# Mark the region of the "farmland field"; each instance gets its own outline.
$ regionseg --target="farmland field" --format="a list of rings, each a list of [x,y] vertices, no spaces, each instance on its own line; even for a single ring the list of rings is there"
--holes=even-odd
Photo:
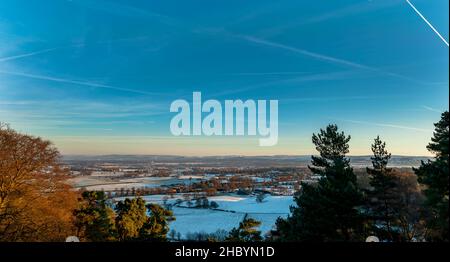
[[[195,233],[199,232],[206,233],[213,233],[219,230],[224,230],[228,231],[238,226],[246,214],[262,223],[259,229],[264,234],[272,229],[278,217],[286,217],[289,213],[289,206],[294,205],[293,196],[269,196],[264,199],[262,203],[257,203],[255,196],[242,196],[231,194],[227,195],[208,197],[209,201],[214,201],[219,205],[217,210],[198,208],[188,208],[185,202],[181,203],[180,206],[173,206],[173,210],[176,220],[170,223],[170,229],[180,233],[183,239],[190,233]],[[146,202],[160,204],[164,202],[164,195],[151,195],[143,197]],[[167,203],[173,204],[178,199],[183,199],[183,194],[177,194],[172,198],[168,198]],[[116,198],[116,200],[121,200],[125,198]]]

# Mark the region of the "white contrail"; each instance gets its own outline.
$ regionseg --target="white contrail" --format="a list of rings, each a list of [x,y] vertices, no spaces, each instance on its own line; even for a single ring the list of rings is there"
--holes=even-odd
[[[97,88],[102,88],[115,90],[140,94],[147,95],[155,95],[155,93],[153,93],[142,91],[131,89],[118,87],[92,82],[80,81],[61,78],[59,78],[48,76],[38,75],[19,72],[6,71],[0,70],[0,74],[3,74],[23,77],[50,81],[64,83],[79,85],[92,87]]]
[[[449,44],[443,37],[433,26],[425,17],[421,14],[409,0],[406,0],[406,1],[414,10],[430,27],[442,40],[448,47],[449,45]]]
[[[273,42],[263,39],[247,35],[237,35],[233,34],[230,36],[248,41],[254,43],[272,47],[286,50],[295,53],[311,57],[317,59],[347,66],[359,69],[374,70],[370,67],[350,61],[329,56],[317,53],[312,52],[302,49],[282,44],[275,42]]]
[[[341,121],[349,122],[350,123],[367,125],[376,126],[393,128],[400,129],[409,130],[413,131],[426,132],[428,133],[433,131],[434,130],[413,127],[400,125],[392,124],[380,123],[364,121],[351,120],[341,119]]]
[[[442,113],[442,111],[428,106],[423,105],[422,108],[423,108],[429,111],[440,113]]]
[[[249,42],[269,47],[287,50],[288,51],[302,55],[311,57],[315,59],[327,62],[354,68],[366,70],[376,72],[394,77],[413,82],[420,84],[426,84],[420,81],[398,74],[389,72],[373,67],[351,61],[330,56],[318,53],[313,52],[303,49],[279,43],[266,40],[248,35],[238,35],[230,33],[225,33],[229,36]]]
[[[58,49],[56,48],[47,48],[49,49],[45,49],[37,51],[24,54],[17,55],[13,56],[5,57],[0,57],[0,62],[3,62],[13,60],[20,58],[32,56],[43,53],[49,52]]]

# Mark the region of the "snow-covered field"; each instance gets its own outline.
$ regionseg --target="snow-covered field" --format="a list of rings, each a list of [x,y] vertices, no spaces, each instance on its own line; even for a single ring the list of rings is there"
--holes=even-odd
[[[231,211],[249,213],[262,213],[266,214],[269,213],[273,214],[276,213],[281,215],[289,213],[289,206],[294,204],[292,197],[280,196],[269,196],[264,199],[262,203],[257,203],[255,197],[249,197],[227,196],[217,196],[215,197],[210,197],[208,200],[217,202],[219,205],[219,209],[229,210]]]
[[[158,187],[166,185],[181,184],[188,184],[200,181],[199,177],[184,177],[180,178],[174,177],[145,177],[137,178],[111,179],[109,177],[89,176],[80,176],[75,178],[69,179],[69,183],[78,188],[82,187],[87,190],[94,191],[107,191],[118,190],[122,188],[126,189],[139,188],[149,188]]]
[[[238,226],[246,214],[262,223],[259,229],[264,234],[272,229],[278,217],[287,217],[290,211],[289,207],[294,204],[292,196],[267,196],[261,204],[257,202],[255,196],[244,196],[232,194],[227,195],[208,197],[209,201],[215,201],[218,205],[218,210],[194,208],[187,208],[187,204],[184,200],[183,194],[176,194],[172,197],[167,195],[149,195],[143,197],[146,202],[151,203],[156,203],[161,205],[165,202],[168,204],[175,204],[177,199],[184,201],[178,206],[173,206],[173,211],[177,221],[171,222],[170,229],[180,233],[182,238],[186,238],[187,234],[200,232],[207,233],[213,233],[219,230],[224,230],[228,231]],[[75,177],[70,182],[76,187],[83,187],[89,190],[102,190],[106,191],[115,190],[122,188],[126,189],[148,187],[156,187],[167,185],[185,183],[191,183],[197,180],[208,179],[208,176],[154,177],[124,178],[126,179],[107,179],[99,177]],[[116,198],[116,200],[122,200],[125,198]]]
[[[228,231],[238,226],[246,214],[262,223],[259,229],[264,234],[271,230],[275,224],[277,218],[280,217],[286,218],[290,211],[289,207],[294,204],[292,196],[269,196],[264,199],[262,203],[257,203],[254,196],[225,195],[221,196],[208,197],[209,201],[214,201],[219,204],[218,210],[194,208],[185,208],[186,204],[182,202],[181,207],[173,207],[174,216],[176,217],[176,221],[171,222],[170,229],[180,233],[184,239],[188,233],[204,232],[202,233],[213,233],[220,229]],[[169,196],[159,195],[143,196],[145,201],[152,203],[162,204],[164,199]],[[178,194],[173,197],[168,199],[167,203],[175,203],[176,199],[183,199],[183,194]],[[118,198],[115,200],[121,200],[124,198]]]
[[[178,207],[174,207],[173,209],[176,220],[170,223],[170,229],[175,231],[181,233],[182,238],[185,238],[188,233],[194,233],[198,232],[207,233],[213,233],[220,229],[228,231],[235,227],[239,225],[239,223],[243,218],[245,214],[241,213],[237,213],[218,211],[207,209],[186,208]]]

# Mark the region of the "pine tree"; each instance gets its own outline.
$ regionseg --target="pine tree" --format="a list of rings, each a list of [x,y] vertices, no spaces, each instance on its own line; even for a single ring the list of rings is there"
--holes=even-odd
[[[175,220],[175,218],[172,211],[164,209],[164,208],[156,204],[147,204],[147,209],[150,214],[140,231],[140,239],[144,241],[167,241],[167,235],[169,231],[169,222]]]
[[[431,240],[438,241],[449,241],[449,112],[447,111],[441,114],[441,120],[435,124],[435,130],[431,141],[426,148],[435,155],[434,160],[429,160],[426,162],[422,162],[420,167],[414,170],[418,177],[418,181],[425,186],[424,193],[426,197],[425,205],[426,209],[429,213],[427,220],[427,226],[429,233],[427,237]]]
[[[251,218],[247,218],[246,214],[244,218],[240,223],[238,228],[234,228],[230,231],[229,235],[226,240],[226,241],[233,242],[257,242],[262,240],[261,231],[256,230],[261,224],[261,222]]]
[[[114,212],[107,203],[107,199],[105,193],[100,191],[86,191],[82,193],[82,199],[80,199],[80,207],[74,211],[75,221],[75,225],[78,229],[78,233],[77,235],[88,240],[96,242],[113,241],[116,239],[116,232],[114,222]]]
[[[379,238],[391,241],[394,239],[394,230],[392,228],[396,218],[397,209],[400,199],[398,196],[396,188],[396,177],[392,169],[387,167],[391,154],[386,149],[386,143],[381,140],[379,136],[376,137],[372,146],[373,157],[371,157],[372,164],[372,168],[367,167],[367,172],[370,176],[370,188],[367,193],[367,205],[368,213],[367,215],[371,222],[374,232]]]
[[[359,207],[362,203],[362,196],[357,185],[356,177],[346,155],[349,151],[350,136],[346,136],[343,132],[338,132],[337,125],[328,125],[325,130],[321,129],[319,134],[313,134],[312,140],[320,156],[312,156],[312,166],[308,167],[313,173],[321,176],[317,184],[310,184],[302,183],[302,189],[294,196],[297,206],[291,206],[291,215],[286,219],[277,219],[277,233],[281,241],[352,241],[361,240],[357,232],[361,231],[362,223]]]
[[[138,238],[140,231],[147,219],[146,209],[145,202],[141,197],[130,199],[128,198],[123,201],[119,201],[116,206],[116,210],[117,216],[115,220],[118,234],[119,240],[124,241],[132,240]]]

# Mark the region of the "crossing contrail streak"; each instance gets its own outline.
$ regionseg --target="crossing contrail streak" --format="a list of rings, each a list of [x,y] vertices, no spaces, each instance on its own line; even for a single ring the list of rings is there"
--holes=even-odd
[[[20,58],[32,56],[48,52],[58,49],[56,48],[47,48],[49,49],[44,49],[39,51],[31,52],[29,53],[12,56],[6,57],[0,57],[0,62],[3,62],[18,59]]]
[[[442,40],[448,47],[449,45],[449,44],[443,37],[433,26],[415,7],[409,0],[406,0],[406,1],[414,10],[430,27]]]
[[[153,93],[131,89],[112,86],[93,82],[81,81],[67,79],[48,76],[38,75],[19,72],[15,72],[7,71],[0,70],[0,74],[3,74],[23,77],[43,80],[56,82],[63,83],[73,84],[77,85],[86,86],[97,88],[102,88],[115,90],[140,94],[147,95],[154,95],[157,93]]]

